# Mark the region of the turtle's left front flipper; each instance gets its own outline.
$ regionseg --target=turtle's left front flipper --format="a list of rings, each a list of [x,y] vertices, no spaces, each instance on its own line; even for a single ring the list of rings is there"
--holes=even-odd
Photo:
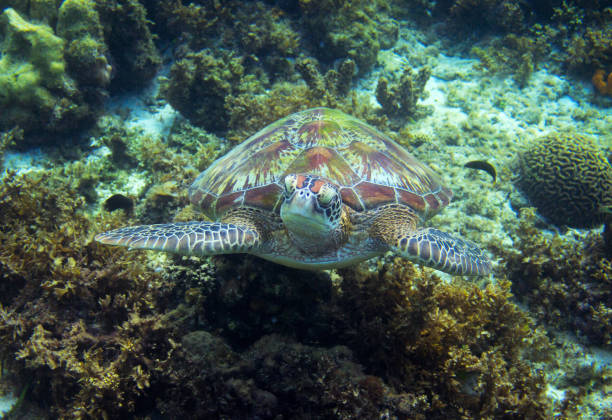
[[[209,255],[248,252],[260,245],[261,235],[255,227],[238,225],[229,223],[207,222],[195,222],[187,222],[134,226],[121,228],[96,235],[95,240],[103,244],[125,246],[131,249],[146,249],[194,255]]]
[[[416,262],[451,274],[471,276],[478,275],[488,275],[491,270],[491,264],[485,253],[474,243],[433,228],[424,228],[398,236],[394,248],[404,256]]]

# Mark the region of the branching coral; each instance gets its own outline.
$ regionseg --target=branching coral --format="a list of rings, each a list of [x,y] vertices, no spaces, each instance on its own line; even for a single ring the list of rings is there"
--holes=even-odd
[[[423,67],[415,75],[410,67],[406,67],[402,73],[399,79],[396,83],[391,83],[384,77],[379,77],[376,89],[376,97],[381,106],[384,113],[391,118],[404,117],[406,116],[415,117],[419,110],[417,105],[417,101],[425,97],[425,86],[431,74],[430,67]]]
[[[319,72],[316,60],[309,58],[304,58],[297,61],[295,69],[299,72],[311,91],[313,96],[319,98],[322,102],[326,101],[328,106],[334,107],[338,100],[346,96],[349,92],[351,82],[355,72],[355,64],[353,60],[348,59],[341,62],[338,67],[338,70],[330,69],[324,76]]]

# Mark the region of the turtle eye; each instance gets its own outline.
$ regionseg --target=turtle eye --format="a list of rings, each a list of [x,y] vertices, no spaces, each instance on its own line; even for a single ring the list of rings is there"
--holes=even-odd
[[[289,197],[295,192],[297,184],[297,176],[292,174],[286,176],[284,180],[285,186],[285,193],[286,197]]]
[[[321,206],[326,207],[332,202],[337,195],[337,191],[332,186],[328,184],[324,184],[319,190],[318,201]]]

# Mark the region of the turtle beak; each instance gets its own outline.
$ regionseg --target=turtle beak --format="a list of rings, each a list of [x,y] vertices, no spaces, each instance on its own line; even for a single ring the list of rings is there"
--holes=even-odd
[[[287,228],[302,237],[316,237],[329,235],[329,228],[327,220],[316,205],[316,198],[314,194],[307,189],[297,190],[293,195],[282,204],[280,211],[281,218]]]

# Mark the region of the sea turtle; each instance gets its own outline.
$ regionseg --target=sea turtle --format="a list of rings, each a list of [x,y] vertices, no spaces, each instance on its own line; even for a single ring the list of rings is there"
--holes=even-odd
[[[433,228],[419,228],[422,222],[448,204],[453,193],[442,185],[433,171],[392,140],[372,127],[340,111],[326,108],[315,108],[292,114],[266,127],[216,161],[197,177],[189,189],[190,200],[215,222],[196,221],[126,227],[99,234],[94,238],[101,243],[195,255],[249,253],[287,266],[312,270],[342,267],[392,251],[411,260],[452,274],[471,275],[487,275],[491,268],[487,256],[473,243]]]

